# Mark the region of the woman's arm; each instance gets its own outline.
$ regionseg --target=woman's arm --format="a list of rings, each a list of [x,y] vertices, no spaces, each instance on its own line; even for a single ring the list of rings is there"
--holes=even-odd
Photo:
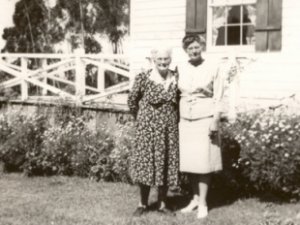
[[[133,116],[136,118],[138,110],[139,110],[139,102],[142,97],[143,87],[143,75],[145,74],[141,73],[143,74],[138,74],[135,78],[132,89],[131,90],[128,96],[128,101],[127,101],[129,109]]]
[[[224,96],[225,84],[225,79],[221,71],[219,66],[218,65],[216,70],[215,68],[212,78],[213,76],[213,98],[214,102],[213,119],[210,130],[213,131],[217,131],[219,126],[219,122],[221,117],[221,115],[224,110],[224,105],[223,100]]]

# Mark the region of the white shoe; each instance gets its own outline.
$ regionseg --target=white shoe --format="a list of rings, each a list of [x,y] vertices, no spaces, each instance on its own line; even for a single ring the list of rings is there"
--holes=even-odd
[[[207,217],[208,213],[208,209],[207,206],[199,205],[198,204],[198,209],[197,218],[200,219]]]
[[[181,213],[187,213],[191,212],[196,209],[197,209],[199,202],[194,199],[190,201],[190,202],[185,208],[181,209]]]

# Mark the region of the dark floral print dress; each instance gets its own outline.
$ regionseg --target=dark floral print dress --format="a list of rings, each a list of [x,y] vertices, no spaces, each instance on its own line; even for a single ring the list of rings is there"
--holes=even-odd
[[[178,117],[177,84],[173,83],[166,89],[160,84],[155,82],[149,78],[151,71],[140,74],[136,76],[134,84],[128,98],[128,106],[136,119],[135,132],[134,148],[131,155],[131,160],[130,171],[132,179],[136,183],[152,186],[160,186],[164,185],[171,186],[178,186],[179,156],[178,129]],[[175,73],[170,71],[172,75],[178,77]]]

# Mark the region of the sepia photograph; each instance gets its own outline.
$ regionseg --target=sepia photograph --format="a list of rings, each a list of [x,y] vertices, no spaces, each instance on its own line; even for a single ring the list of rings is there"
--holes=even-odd
[[[294,0],[0,0],[0,225],[300,225],[300,59],[297,55],[300,51],[300,1]]]

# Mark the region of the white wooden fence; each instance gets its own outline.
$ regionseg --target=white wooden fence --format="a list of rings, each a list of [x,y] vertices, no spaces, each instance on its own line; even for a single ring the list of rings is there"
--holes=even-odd
[[[38,100],[41,101],[55,101],[62,99],[84,105],[102,102],[107,102],[119,104],[125,104],[126,95],[123,97],[115,98],[112,96],[118,96],[118,94],[128,90],[131,77],[129,70],[129,61],[128,56],[112,54],[99,54],[95,55],[81,54],[83,55],[73,54],[0,54],[0,93],[13,92],[15,100],[26,101]]]

